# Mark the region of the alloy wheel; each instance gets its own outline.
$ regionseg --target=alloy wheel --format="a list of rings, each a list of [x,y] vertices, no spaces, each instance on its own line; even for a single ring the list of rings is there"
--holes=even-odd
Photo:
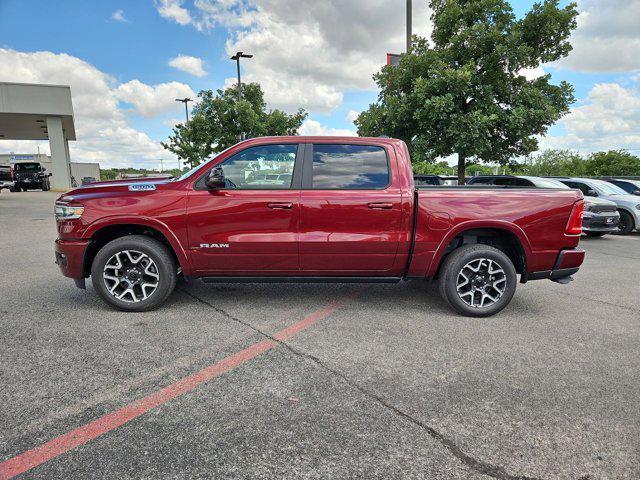
[[[109,293],[119,300],[130,303],[137,303],[147,299],[157,290],[160,278],[159,271],[154,261],[147,254],[133,250],[124,250],[113,254],[106,263],[103,270],[103,280]]]
[[[476,308],[486,308],[498,302],[505,292],[507,284],[507,277],[501,265],[494,260],[486,258],[478,258],[467,263],[458,273],[456,285],[457,292],[460,299],[470,306]]]

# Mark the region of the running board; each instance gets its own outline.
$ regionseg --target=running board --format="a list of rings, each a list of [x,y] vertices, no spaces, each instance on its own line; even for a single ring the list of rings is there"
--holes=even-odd
[[[225,276],[221,277],[200,277],[204,283],[397,283],[401,281],[402,277],[283,277],[234,277]]]

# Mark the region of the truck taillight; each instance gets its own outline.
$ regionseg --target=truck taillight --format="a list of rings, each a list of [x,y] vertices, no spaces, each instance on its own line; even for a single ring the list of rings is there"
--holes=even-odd
[[[584,206],[584,201],[580,200],[575,203],[573,207],[565,230],[565,234],[570,235],[579,235],[582,233],[582,229]]]

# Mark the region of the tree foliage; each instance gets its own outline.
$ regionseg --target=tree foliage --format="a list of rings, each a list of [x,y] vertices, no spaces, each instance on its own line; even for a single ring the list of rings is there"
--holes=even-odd
[[[640,176],[640,159],[626,151],[617,151],[599,152],[583,157],[576,152],[565,150],[546,150],[540,154],[526,158],[524,163],[520,165],[520,173],[536,176],[601,177],[615,177]]]
[[[238,101],[237,87],[231,87],[224,90],[203,90],[198,95],[201,101],[193,108],[192,119],[186,124],[177,124],[167,142],[162,142],[162,146],[192,166],[199,164],[213,153],[222,151],[236,143],[241,137],[248,138],[272,135],[296,135],[307,114],[302,108],[292,115],[279,110],[267,110],[263,92],[258,83],[242,84],[242,99]]]
[[[385,67],[373,77],[380,88],[379,100],[357,118],[356,123],[360,135],[386,135],[403,139],[408,144],[415,161],[433,161],[437,158],[457,154],[459,159],[458,172],[460,179],[464,178],[465,164],[470,161],[494,162],[503,165],[513,157],[526,155],[537,149],[536,135],[544,135],[550,125],[567,113],[574,99],[572,86],[564,81],[557,85],[550,84],[550,74],[529,81],[522,72],[566,56],[571,49],[568,39],[576,24],[577,9],[574,3],[560,9],[558,0],[546,0],[537,4],[521,19],[517,19],[507,0],[430,0],[434,28],[431,40],[415,37],[410,53],[402,56],[398,65]]]

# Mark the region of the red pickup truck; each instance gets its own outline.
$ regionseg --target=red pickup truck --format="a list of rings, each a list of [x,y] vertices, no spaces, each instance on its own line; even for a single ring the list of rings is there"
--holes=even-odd
[[[144,311],[157,307],[173,292],[178,275],[210,282],[394,282],[409,279],[438,279],[443,298],[457,311],[469,316],[489,316],[507,306],[515,291],[518,273],[522,283],[535,279],[550,279],[565,284],[583,263],[584,252],[578,248],[582,222],[583,198],[577,190],[441,186],[415,187],[408,150],[403,141],[388,138],[272,137],[243,141],[176,179],[149,179],[92,183],[68,192],[57,200],[55,208],[59,238],[55,243],[56,261],[63,273],[83,289],[90,275],[94,288],[107,303],[122,310]]]

